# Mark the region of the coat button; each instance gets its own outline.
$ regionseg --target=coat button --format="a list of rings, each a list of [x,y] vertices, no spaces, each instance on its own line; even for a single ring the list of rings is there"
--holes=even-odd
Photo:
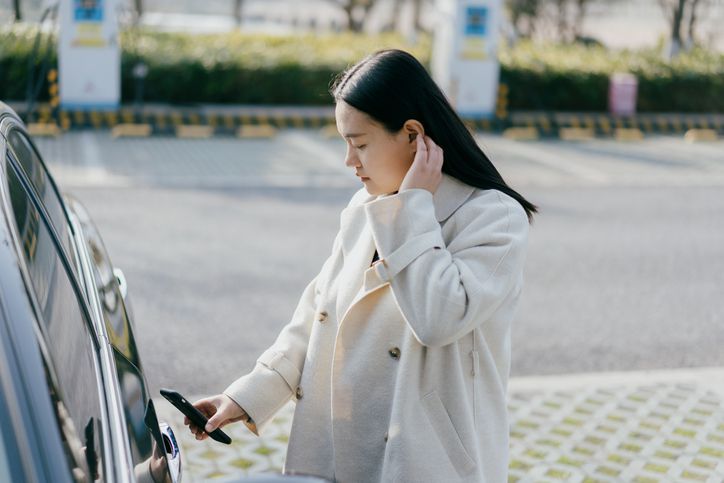
[[[303,391],[300,385],[296,389],[295,395],[297,400],[301,399],[303,396]]]
[[[400,355],[400,349],[397,347],[393,347],[393,348],[389,350],[389,355],[394,359],[399,359]]]
[[[324,323],[326,321],[328,314],[326,311],[322,311],[318,313],[318,317],[317,319],[320,323]]]
[[[385,432],[384,437],[384,441],[387,442],[389,437],[388,432]]]

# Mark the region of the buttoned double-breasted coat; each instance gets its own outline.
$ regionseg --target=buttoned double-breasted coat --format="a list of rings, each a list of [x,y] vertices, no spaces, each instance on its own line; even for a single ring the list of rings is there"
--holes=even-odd
[[[417,187],[389,195],[372,196],[362,187],[340,215],[340,229],[333,242],[332,253],[305,288],[290,322],[283,328],[272,346],[262,353],[252,371],[223,390],[251,416],[250,429],[257,434],[290,398],[296,402],[284,471],[317,475],[341,482],[448,482],[455,481],[501,483],[507,481],[509,431],[506,398],[510,361],[510,330],[522,290],[529,224],[525,211],[516,200],[499,190],[474,188],[444,173],[435,193]],[[376,249],[380,260],[371,264]]]

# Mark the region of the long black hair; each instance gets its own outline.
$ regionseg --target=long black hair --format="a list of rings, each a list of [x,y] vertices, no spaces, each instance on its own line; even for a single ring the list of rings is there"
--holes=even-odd
[[[530,223],[533,215],[539,209],[506,184],[501,175],[478,145],[470,132],[425,68],[415,57],[404,51],[396,49],[385,49],[374,52],[335,77],[330,85],[330,92],[336,103],[340,100],[365,113],[380,124],[391,134],[398,133],[407,119],[417,119],[423,126],[426,132],[444,151],[443,172],[469,185],[484,189],[497,189],[516,199],[525,210]]]

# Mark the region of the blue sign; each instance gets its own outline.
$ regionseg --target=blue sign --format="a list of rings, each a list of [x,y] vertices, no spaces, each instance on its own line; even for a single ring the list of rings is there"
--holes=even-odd
[[[488,7],[467,7],[465,15],[465,35],[470,36],[485,37],[487,34],[487,27]]]
[[[102,22],[103,18],[103,0],[74,0],[74,20],[77,22]]]

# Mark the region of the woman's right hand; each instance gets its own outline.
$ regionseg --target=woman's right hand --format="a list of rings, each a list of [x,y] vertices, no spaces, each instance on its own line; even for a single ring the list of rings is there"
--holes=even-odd
[[[245,422],[250,418],[245,411],[234,401],[228,396],[224,394],[219,394],[214,396],[201,399],[196,402],[192,405],[208,418],[205,430],[191,422],[188,417],[184,417],[184,424],[189,426],[190,431],[195,434],[197,440],[203,440],[209,437],[207,433],[231,423],[244,420]]]

